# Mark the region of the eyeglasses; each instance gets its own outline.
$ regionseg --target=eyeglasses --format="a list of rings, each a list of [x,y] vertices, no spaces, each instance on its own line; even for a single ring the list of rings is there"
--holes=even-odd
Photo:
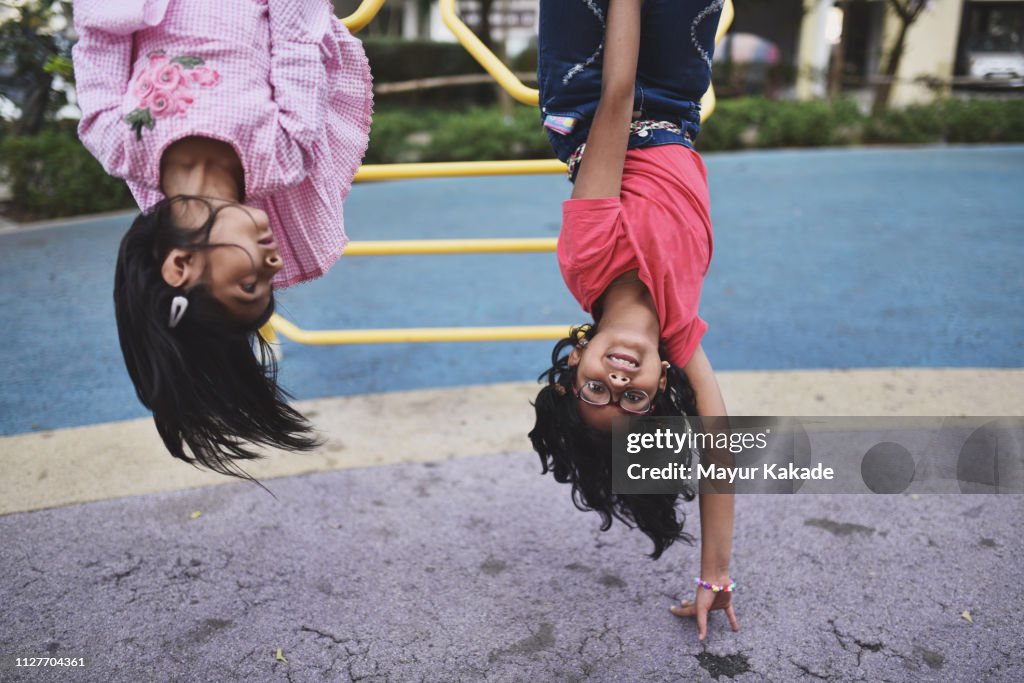
[[[600,406],[615,404],[625,411],[630,413],[642,415],[649,413],[653,408],[653,400],[651,396],[642,390],[636,389],[626,389],[617,401],[612,399],[612,393],[604,383],[594,380],[584,382],[582,387],[574,389],[574,393],[577,398],[591,405]]]

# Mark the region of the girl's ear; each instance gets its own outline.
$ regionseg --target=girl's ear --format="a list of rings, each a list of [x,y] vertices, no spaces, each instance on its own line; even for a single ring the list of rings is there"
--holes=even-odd
[[[571,350],[571,351],[567,358],[567,362],[570,367],[574,367],[578,365],[580,361],[581,357],[581,349],[578,345]]]
[[[659,392],[665,391],[667,384],[667,373],[670,366],[669,361],[662,361],[661,366],[661,374],[659,382]]]
[[[199,272],[198,264],[194,252],[178,248],[174,248],[169,252],[164,261],[161,270],[161,274],[165,282],[172,287],[178,288],[193,284],[198,280]]]

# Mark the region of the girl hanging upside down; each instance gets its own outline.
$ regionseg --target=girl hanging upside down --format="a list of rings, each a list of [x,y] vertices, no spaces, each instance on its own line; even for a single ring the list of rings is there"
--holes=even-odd
[[[676,0],[541,0],[539,68],[541,115],[556,154],[568,164],[574,190],[565,204],[557,257],[565,282],[594,323],[579,326],[553,347],[552,367],[541,375],[543,385],[535,401],[536,423],[529,436],[544,466],[560,482],[572,484],[574,502],[580,509],[598,511],[607,530],[615,518],[641,529],[653,542],[656,559],[677,539],[689,541],[675,495],[621,495],[612,493],[611,419],[622,415],[725,416],[725,403],[700,341],[708,325],[697,315],[701,288],[712,255],[712,238],[706,170],[693,145],[700,123],[700,100],[709,85],[714,36],[723,3]],[[684,600],[670,609],[679,617],[696,617],[699,637],[705,639],[708,610],[725,610],[733,630],[739,629],[731,602],[730,562],[733,519],[733,495],[701,492],[701,563],[694,601]]]
[[[116,264],[114,302],[121,350],[140,401],[152,411],[158,432],[172,456],[228,474],[241,474],[236,461],[258,457],[250,443],[296,450],[311,449],[317,442],[307,421],[287,404],[270,352],[256,332],[274,312],[273,290],[320,277],[341,254],[346,243],[341,207],[367,146],[372,106],[371,76],[362,46],[334,16],[328,0],[74,0],[74,18],[79,40],[73,52],[81,119],[79,137],[110,174],[125,179],[142,210],[122,240]]]

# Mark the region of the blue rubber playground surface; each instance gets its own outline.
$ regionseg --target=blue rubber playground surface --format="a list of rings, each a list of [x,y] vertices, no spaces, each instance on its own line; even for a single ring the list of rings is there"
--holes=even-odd
[[[716,249],[702,299],[702,315],[711,325],[703,344],[717,370],[777,370],[811,368],[1020,367],[1024,354],[1024,146],[758,152],[708,155]],[[132,218],[128,214],[0,235],[0,325],[4,331],[0,384],[0,434],[14,434],[144,416],[124,371],[117,347],[111,297],[116,244]],[[280,293],[280,312],[305,329],[573,323],[586,319],[561,283],[554,254],[344,258],[324,279]],[[351,239],[557,236],[561,203],[571,188],[561,176],[404,181],[356,185],[346,206],[346,223]],[[438,344],[325,347],[302,346],[284,342],[283,382],[298,399],[534,379],[550,354],[550,342]]]

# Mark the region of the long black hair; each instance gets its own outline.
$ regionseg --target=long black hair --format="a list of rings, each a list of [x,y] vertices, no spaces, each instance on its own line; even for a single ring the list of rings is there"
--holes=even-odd
[[[639,528],[655,544],[651,559],[657,559],[676,540],[693,543],[693,536],[684,531],[685,515],[676,505],[679,496],[690,502],[695,494],[688,486],[681,494],[612,494],[612,434],[587,426],[579,416],[574,392],[577,368],[568,363],[569,352],[584,340],[589,341],[598,333],[597,323],[574,327],[567,338],[559,340],[553,348],[550,367],[537,378],[543,384],[534,403],[536,422],[529,436],[542,464],[542,474],[550,471],[558,482],[572,484],[572,500],[578,509],[596,511],[602,518],[602,531],[608,530],[615,518],[632,527]],[[655,396],[652,414],[666,416],[696,415],[696,396],[685,374],[673,365],[668,368],[666,389]],[[661,358],[668,358],[665,349],[660,348]]]
[[[252,479],[237,462],[261,457],[249,444],[304,451],[315,448],[319,443],[304,417],[287,404],[288,394],[277,384],[277,367],[269,346],[256,332],[274,313],[273,296],[265,312],[250,323],[237,323],[201,282],[187,290],[170,286],[163,278],[161,270],[165,258],[174,247],[196,252],[210,248],[209,235],[218,211],[204,198],[174,197],[161,202],[150,211],[139,215],[121,241],[115,272],[114,301],[119,340],[126,366],[140,402],[152,412],[158,433],[169,452],[178,459],[228,475]],[[200,202],[209,212],[197,228],[180,225],[175,207],[179,201]],[[185,314],[173,328],[168,322],[173,298],[184,295],[189,302]]]

